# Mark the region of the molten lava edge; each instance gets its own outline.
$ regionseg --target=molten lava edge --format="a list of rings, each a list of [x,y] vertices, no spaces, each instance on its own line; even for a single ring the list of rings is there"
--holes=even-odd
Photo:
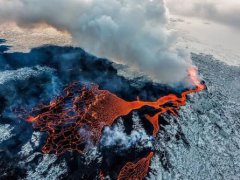
[[[65,153],[67,151],[76,151],[80,153],[84,152],[87,148],[89,143],[95,145],[99,143],[102,131],[105,126],[111,126],[116,119],[122,116],[128,115],[131,111],[139,109],[146,105],[159,111],[153,116],[145,115],[146,119],[153,125],[153,135],[155,138],[159,130],[159,124],[158,120],[160,115],[164,113],[169,112],[176,115],[176,111],[186,104],[186,98],[188,94],[201,91],[205,89],[205,85],[200,82],[198,76],[197,68],[191,68],[189,71],[189,76],[191,81],[195,88],[182,92],[180,98],[174,94],[170,94],[160,98],[154,102],[140,101],[140,100],[129,102],[122,99],[106,90],[99,90],[97,85],[80,87],[77,83],[73,83],[63,90],[62,95],[52,100],[50,104],[46,105],[40,105],[33,110],[32,114],[37,116],[29,116],[26,121],[33,123],[33,127],[37,130],[48,133],[48,137],[45,144],[42,149],[43,153],[54,153],[58,155]],[[130,162],[125,165],[121,170],[118,177],[119,180],[127,177],[127,179],[143,179],[147,174],[151,159],[155,153],[151,152],[148,156],[135,163]],[[172,106],[164,106],[170,102]]]
[[[153,157],[154,153],[153,152],[149,152],[151,153],[146,157],[139,160],[138,162],[134,163],[130,162],[126,163],[126,164],[121,170],[118,176],[118,180],[140,180],[144,178],[147,175],[151,159]]]

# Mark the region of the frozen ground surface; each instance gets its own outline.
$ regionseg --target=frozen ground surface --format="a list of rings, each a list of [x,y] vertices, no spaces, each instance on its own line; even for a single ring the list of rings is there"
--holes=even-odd
[[[159,143],[155,146],[160,151],[164,150],[167,154],[167,157],[171,166],[167,172],[159,163],[159,158],[155,157],[151,166],[152,170],[150,174],[149,179],[165,180],[170,179],[197,179],[201,180],[208,179],[222,179],[235,180],[240,179],[240,98],[240,67],[229,66],[216,60],[211,56],[205,56],[193,54],[192,58],[194,62],[198,67],[200,72],[208,87],[207,91],[202,92],[198,94],[190,95],[190,98],[186,105],[180,112],[180,116],[177,120],[179,124],[172,123],[172,125],[165,127],[166,131],[158,135]],[[183,141],[179,141],[171,135],[180,128],[186,139]],[[168,139],[170,137],[170,141],[164,141],[164,139]],[[169,118],[172,122],[174,119]]]

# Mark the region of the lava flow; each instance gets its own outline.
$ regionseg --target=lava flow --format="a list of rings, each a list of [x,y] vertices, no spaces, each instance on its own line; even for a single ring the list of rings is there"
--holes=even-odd
[[[40,105],[33,110],[32,114],[36,116],[29,116],[27,121],[33,123],[34,128],[40,131],[48,133],[47,141],[42,149],[43,153],[54,153],[58,155],[66,152],[67,151],[77,151],[81,153],[86,150],[89,145],[95,145],[99,143],[102,131],[105,126],[111,126],[115,120],[119,117],[127,115],[132,111],[142,108],[144,106],[149,106],[159,111],[153,116],[145,115],[146,119],[153,125],[153,136],[155,137],[159,129],[159,124],[158,119],[161,114],[168,112],[176,114],[180,107],[185,105],[187,95],[191,93],[198,92],[204,89],[205,85],[200,82],[198,78],[198,74],[196,68],[191,68],[189,71],[189,77],[195,88],[182,92],[180,97],[174,94],[170,94],[160,98],[154,102],[142,101],[139,100],[130,102],[124,100],[112,93],[106,90],[99,90],[97,85],[81,86],[77,83],[73,83],[63,90],[62,95],[52,100],[50,104],[46,105]],[[124,179],[124,177],[130,177],[133,179],[142,179],[147,173],[149,164],[153,153],[150,153],[148,157],[141,160],[135,164],[128,162],[122,169],[119,175],[118,179]],[[136,169],[133,172],[132,169]]]
[[[134,163],[130,162],[126,163],[126,164],[121,170],[119,174],[117,179],[120,180],[141,180],[147,175],[150,164],[151,158],[152,158],[154,154],[153,152],[149,152],[151,153],[146,157],[139,160],[138,162]]]
[[[158,122],[158,116],[168,111],[176,114],[176,112],[181,106],[185,105],[187,94],[203,90],[206,87],[198,81],[197,70],[193,68],[189,70],[189,76],[192,82],[197,87],[183,92],[180,98],[174,94],[170,94],[160,98],[154,102],[147,102],[138,100],[131,102],[126,101],[105,90],[99,90],[98,86],[94,85],[80,88],[78,84],[74,83],[65,88],[62,96],[57,97],[48,105],[40,105],[32,111],[37,116],[29,116],[27,120],[29,122],[33,122],[36,129],[48,132],[48,136],[46,144],[42,149],[44,153],[48,153],[52,152],[57,154],[61,154],[67,151],[75,150],[82,153],[89,141],[95,146],[100,140],[102,129],[106,126],[111,126],[115,119],[122,116],[128,115],[131,111],[142,108],[144,106],[149,106],[159,110],[159,112],[153,117],[146,115],[146,117],[152,124],[154,128],[153,133],[155,137],[159,129]],[[171,102],[171,106],[164,107],[164,104]]]
[[[153,116],[145,115],[146,119],[148,119],[151,124],[152,124],[154,128],[153,133],[154,138],[159,130],[159,124],[158,120],[160,115],[165,113],[168,112],[173,113],[171,114],[177,115],[176,110],[179,110],[182,105],[183,107],[186,103],[186,98],[188,94],[196,92],[199,92],[205,89],[205,85],[200,82],[198,76],[197,70],[194,68],[190,68],[189,71],[189,76],[191,81],[196,87],[193,89],[188,90],[181,93],[181,97],[178,97],[174,94],[170,94],[159,99],[157,102],[159,105],[159,112],[157,113]],[[171,106],[169,107],[163,107],[164,103],[165,104],[169,102],[171,102]]]

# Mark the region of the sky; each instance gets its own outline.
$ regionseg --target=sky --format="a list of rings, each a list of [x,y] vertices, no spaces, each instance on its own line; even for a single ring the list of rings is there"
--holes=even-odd
[[[240,1],[238,0],[166,0],[166,2],[167,6],[172,14],[187,16],[190,16],[199,17],[207,20],[225,24],[226,25],[234,27],[240,30]]]

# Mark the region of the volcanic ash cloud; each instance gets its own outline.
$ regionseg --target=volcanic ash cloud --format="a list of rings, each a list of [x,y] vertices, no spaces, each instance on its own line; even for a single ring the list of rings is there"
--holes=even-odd
[[[166,83],[180,81],[186,76],[187,69],[190,65],[190,58],[184,51],[173,49],[172,46],[175,40],[175,36],[166,27],[168,19],[167,14],[167,10],[163,0],[50,0],[13,0],[9,1],[5,0],[0,0],[0,22],[13,21],[22,26],[27,27],[31,27],[43,23],[47,24],[61,30],[68,31],[72,36],[76,43],[88,51],[98,56],[108,58],[126,64],[140,72],[144,73],[161,82]]]

